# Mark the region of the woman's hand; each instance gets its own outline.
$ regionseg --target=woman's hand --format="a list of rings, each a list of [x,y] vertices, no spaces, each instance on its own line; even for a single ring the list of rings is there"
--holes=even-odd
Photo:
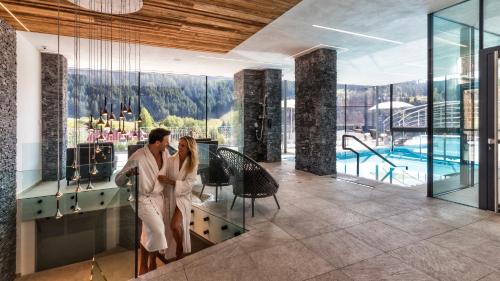
[[[173,180],[164,175],[159,175],[158,178],[159,182],[164,184],[171,185],[175,186],[176,181]]]

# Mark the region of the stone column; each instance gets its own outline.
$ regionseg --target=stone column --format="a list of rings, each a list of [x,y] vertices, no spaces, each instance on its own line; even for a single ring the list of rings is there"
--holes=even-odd
[[[237,102],[243,104],[243,153],[256,161],[275,162],[281,160],[281,70],[272,69],[260,70],[255,70],[245,69],[235,74],[234,80]]]
[[[17,127],[17,112],[16,97],[17,93],[16,34],[14,29],[7,24],[4,20],[0,18],[0,124],[0,280],[14,280],[16,271],[16,159]]]
[[[295,65],[296,91],[295,110],[296,150],[296,169],[313,173],[319,175],[325,175],[336,174],[336,92],[337,84],[336,61],[336,51],[329,49],[319,49],[295,59]]]
[[[65,177],[66,171],[67,125],[68,112],[67,103],[67,96],[68,74],[67,61],[65,57],[61,55],[48,53],[42,53],[41,59],[42,73],[42,164],[42,181],[52,181],[57,179],[57,164],[58,146],[59,144],[60,176],[61,179]],[[58,136],[58,125],[59,123],[59,139]],[[58,114],[60,118],[58,122]]]

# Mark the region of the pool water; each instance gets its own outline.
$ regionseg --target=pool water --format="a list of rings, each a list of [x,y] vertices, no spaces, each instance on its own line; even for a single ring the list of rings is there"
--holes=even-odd
[[[423,184],[427,183],[427,150],[420,147],[403,146],[405,147],[395,147],[393,152],[390,148],[385,147],[374,149],[379,153],[397,166],[406,166],[409,168],[400,167],[394,168],[391,174],[391,166],[380,158],[368,150],[359,150],[360,156],[360,177],[407,186]],[[352,175],[356,175],[356,154],[341,149],[337,151],[337,172]],[[446,161],[435,161],[433,167],[434,179],[445,178],[450,175],[460,172],[460,165],[457,159],[447,157]]]

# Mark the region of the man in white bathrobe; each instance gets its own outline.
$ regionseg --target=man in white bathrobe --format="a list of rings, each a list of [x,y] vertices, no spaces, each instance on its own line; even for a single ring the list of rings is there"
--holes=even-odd
[[[156,269],[156,256],[157,252],[164,252],[167,248],[167,240],[165,235],[164,212],[164,198],[163,196],[164,184],[158,181],[158,175],[165,175],[167,170],[167,160],[169,156],[166,150],[169,144],[169,139],[170,131],[160,128],[152,130],[149,135],[148,144],[142,148],[137,150],[128,160],[127,164],[116,176],[115,181],[118,186],[123,186],[128,182],[128,178],[133,175],[134,168],[138,167],[139,176],[138,197],[138,215],[142,222],[142,234],[140,239],[141,249],[141,261],[139,274],[143,274],[149,271]]]

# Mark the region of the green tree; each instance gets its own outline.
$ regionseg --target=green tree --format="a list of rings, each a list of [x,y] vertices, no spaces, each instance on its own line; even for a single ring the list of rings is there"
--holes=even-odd
[[[170,115],[162,121],[162,124],[167,127],[183,127],[184,123],[183,118],[177,116],[171,115]]]
[[[140,115],[142,120],[142,124],[141,127],[150,128],[155,126],[154,120],[150,113],[149,112],[144,106],[143,108],[142,106]]]

